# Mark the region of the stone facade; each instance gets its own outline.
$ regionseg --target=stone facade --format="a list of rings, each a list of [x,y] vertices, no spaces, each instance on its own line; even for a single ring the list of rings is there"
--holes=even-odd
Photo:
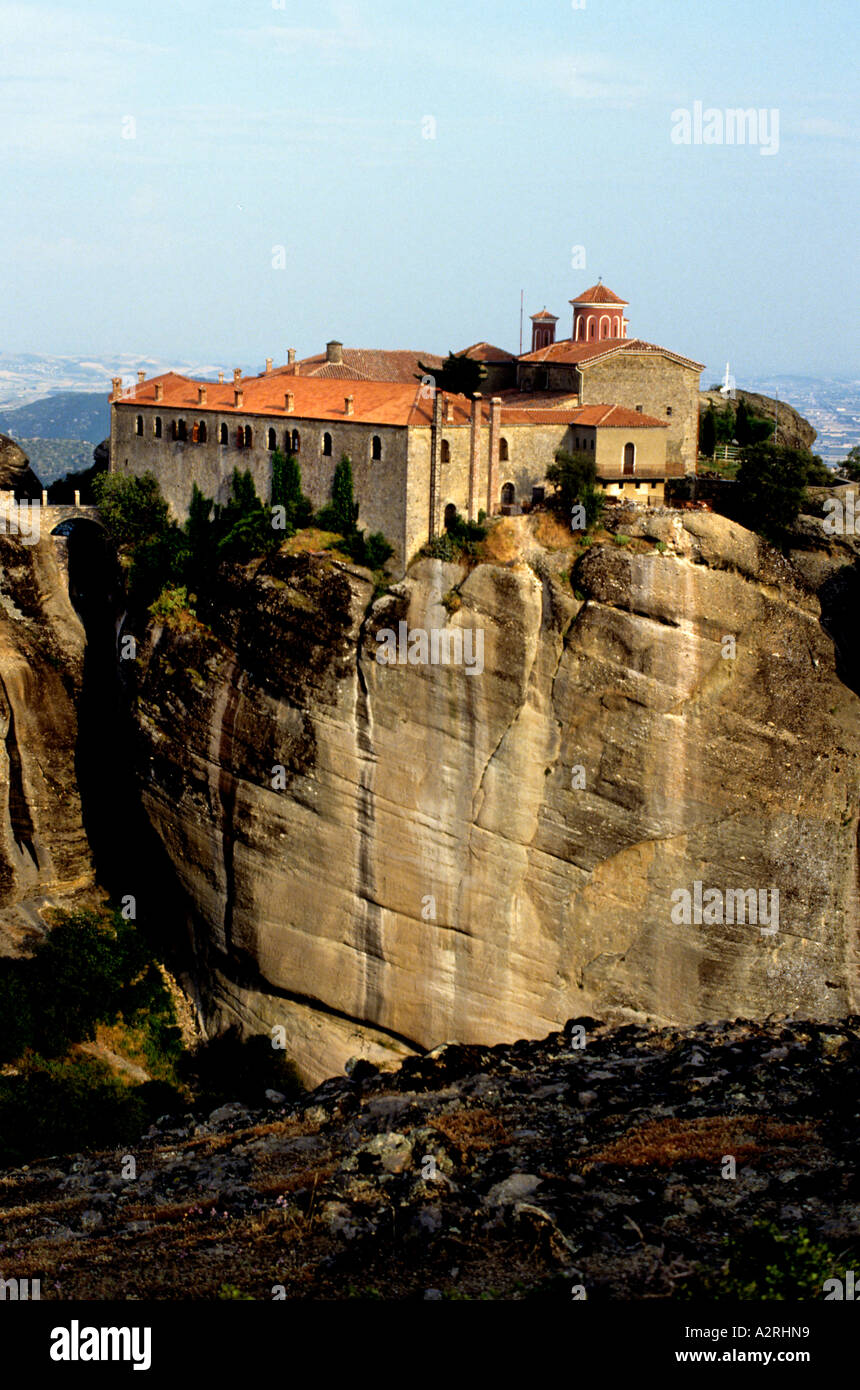
[[[608,401],[633,409],[641,407],[645,414],[666,420],[666,459],[669,464],[681,464],[684,472],[695,473],[698,451],[699,388],[700,371],[654,352],[626,349],[597,362],[581,365],[581,401],[583,405]]]
[[[297,457],[301,468],[303,489],[316,510],[329,502],[335,466],[345,452],[351,459],[356,496],[360,502],[360,525],[369,531],[383,531],[401,556],[408,554],[406,517],[407,503],[406,475],[409,431],[404,427],[314,420],[297,416],[274,418],[244,413],[241,426],[251,428],[252,445],[237,447],[237,416],[199,409],[192,419],[206,422],[206,442],[173,441],[172,423],[184,418],[189,433],[192,420],[187,410],[132,405],[111,410],[111,470],[138,474],[154,472],[173,515],[180,520],[187,515],[193,484],[217,502],[224,504],[231,494],[233,469],[250,472],[259,496],[268,503],[271,493],[273,451],[268,448],[270,428],[275,430],[276,447],[284,453],[297,430],[299,438]],[[381,441],[381,459],[372,459],[374,435]],[[323,453],[324,435],[331,436],[331,453]],[[155,438],[155,418],[161,419],[162,438]],[[227,444],[220,444],[221,425],[227,425]],[[143,417],[143,435],[136,434],[137,416]]]
[[[584,426],[572,422],[568,411],[558,411],[558,422],[546,419],[554,412],[538,412],[539,421],[529,423],[526,410],[506,410],[499,398],[458,405],[456,412],[438,392],[432,422],[393,426],[352,420],[332,421],[292,415],[177,408],[162,402],[149,406],[126,397],[114,402],[111,425],[111,469],[135,474],[154,473],[175,518],[186,517],[193,485],[222,505],[230,498],[233,469],[250,472],[259,497],[268,502],[271,492],[273,447],[285,452],[296,443],[304,490],[316,510],[329,502],[335,466],[344,453],[350,457],[362,529],[382,532],[395,548],[396,565],[401,569],[428,538],[444,529],[451,508],[475,521],[480,511],[491,514],[529,504],[546,489],[546,471],[559,449],[593,451],[598,472],[610,495],[618,494],[626,444],[634,443],[634,475],[642,480],[662,482],[667,473],[665,428],[643,424],[631,429]],[[626,490],[635,500],[652,501],[653,488],[640,489],[632,483]],[[180,421],[184,422],[186,439],[173,439]]]
[[[598,476],[608,493],[650,503],[663,497],[665,479],[697,471],[699,364],[642,340],[626,338],[625,302],[600,283],[573,302],[584,341],[554,342],[556,318],[545,309],[533,317],[533,352],[517,358],[486,341],[464,351],[488,369],[483,392],[472,399],[431,387],[416,375],[422,359],[411,353],[346,349],[333,339],[325,357],[274,369],[270,358],[262,374],[245,378],[237,368],[230,382],[204,383],[171,372],[148,383],[141,371],[136,386],[125,392],[116,378],[112,400],[110,468],[137,474],[153,471],[176,518],[186,516],[193,485],[222,505],[230,497],[233,470],[249,471],[261,500],[270,501],[273,450],[297,454],[305,491],[316,510],[328,503],[335,467],[345,453],[351,460],[361,528],[385,534],[401,571],[420,546],[443,529],[454,511],[475,520],[481,512],[515,511],[544,495],[547,470],[559,450],[592,452]],[[596,341],[586,318],[593,309],[604,316],[593,326]]]

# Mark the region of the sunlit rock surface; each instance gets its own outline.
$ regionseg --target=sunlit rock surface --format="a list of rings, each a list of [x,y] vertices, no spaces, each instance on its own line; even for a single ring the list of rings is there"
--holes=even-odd
[[[570,1016],[608,1010],[670,1023],[796,1011],[827,1018],[856,1006],[858,698],[837,678],[833,642],[821,626],[819,602],[790,563],[734,523],[705,513],[645,513],[617,541],[592,546],[568,580],[572,552],[546,550],[533,539],[527,517],[510,522],[513,561],[466,569],[424,559],[374,605],[368,573],[323,557],[276,557],[226,579],[206,619],[213,631],[155,629],[143,654],[139,714],[145,806],[188,894],[205,1011],[212,1027],[237,1019],[252,1032],[283,1025],[286,1047],[310,1081],[335,1072],[355,1053],[380,1061],[446,1040],[484,1044],[540,1035]],[[483,671],[454,665],[381,665],[377,631],[473,629],[474,653],[482,633]],[[779,890],[779,930],[768,935],[758,923],[673,922],[673,892],[703,890]]]

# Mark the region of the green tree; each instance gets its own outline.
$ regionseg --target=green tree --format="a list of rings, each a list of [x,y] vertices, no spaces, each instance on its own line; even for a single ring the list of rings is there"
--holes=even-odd
[[[821,456],[808,454],[807,477],[807,486],[828,487],[834,482],[831,472],[823,462]]]
[[[203,588],[215,562],[215,540],[212,522],[213,499],[206,497],[194,482],[192,489],[188,516],[184,529],[187,542],[187,553],[184,577],[188,588],[196,594]]]
[[[581,504],[585,510],[586,527],[591,527],[599,522],[605,503],[602,491],[596,485],[596,466],[593,455],[584,451],[570,453],[561,449],[556,452],[554,462],[546,469],[547,480],[555,487],[554,505],[569,519],[574,504]]]
[[[312,507],[308,498],[303,494],[301,472],[299,462],[296,456],[290,452],[286,457],[277,449],[272,458],[272,478],[271,501],[272,506],[283,506],[286,514],[287,529],[304,527],[311,517]]]
[[[718,443],[730,444],[735,437],[735,414],[730,405],[726,404],[722,410],[715,413],[715,418],[717,434]]]
[[[331,509],[336,529],[345,537],[351,536],[356,530],[359,508],[354,499],[353,477],[350,458],[347,454],[343,454],[334,472],[331,493],[332,500]]]
[[[842,465],[842,469],[853,481],[860,481],[860,446],[855,446],[850,449],[846,458]]]
[[[246,563],[252,558],[276,547],[280,538],[271,526],[271,514],[258,498],[251,472],[234,469],[232,477],[232,494],[225,507],[215,507],[215,524],[217,555],[219,559],[228,559],[240,563]]]
[[[120,473],[106,473],[98,476],[93,483],[93,490],[105,527],[118,546],[134,545],[162,536],[169,527],[169,507],[161,494],[157,478],[151,473],[139,475]]]
[[[741,447],[753,442],[750,437],[749,414],[745,400],[741,397],[737,408],[734,425],[734,436]]]
[[[775,543],[781,542],[803,506],[812,456],[805,452],[767,442],[747,445],[743,450],[737,477],[737,501],[740,521],[749,528],[758,532]]]
[[[705,457],[713,458],[716,444],[716,417],[713,404],[711,401],[701,421],[700,440],[700,453]]]
[[[441,368],[428,368],[419,361],[418,365],[422,375],[433,377],[437,389],[455,394],[463,394],[470,398],[479,390],[487,375],[487,369],[482,363],[465,355],[449,352],[448,356]]]

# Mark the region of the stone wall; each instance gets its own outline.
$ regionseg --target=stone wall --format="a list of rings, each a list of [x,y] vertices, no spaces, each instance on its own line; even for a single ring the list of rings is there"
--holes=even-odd
[[[634,409],[641,405],[644,413],[667,421],[666,458],[671,463],[681,463],[687,472],[696,472],[698,433],[699,371],[682,365],[652,352],[640,353],[625,350],[592,365],[583,364],[582,373],[582,404],[612,403]]]
[[[356,496],[360,503],[359,524],[368,531],[382,531],[394,547],[399,560],[406,556],[406,427],[375,425],[352,420],[326,422],[285,415],[275,422],[271,416],[212,411],[146,407],[133,404],[112,409],[111,470],[139,474],[154,471],[173,514],[179,519],[186,516],[194,482],[208,496],[223,504],[230,495],[233,469],[250,470],[259,497],[268,504],[271,492],[272,455],[267,446],[268,429],[275,427],[277,446],[285,452],[287,431],[299,430],[300,440],[299,460],[304,491],[317,509],[330,500],[333,472],[343,452],[351,458]],[[205,418],[208,436],[206,443],[174,442],[171,437],[173,421],[184,418],[189,434],[194,423]],[[239,423],[252,427],[253,446],[239,449],[235,442]],[[378,434],[382,445],[382,460],[371,459],[372,437]],[[323,436],[327,431],[333,437],[330,457],[322,454]],[[163,437],[157,440],[153,433],[156,415],[162,419]],[[229,444],[218,443],[221,423],[227,423]],[[140,437],[135,432],[137,415],[143,415],[144,433]]]
[[[667,429],[638,427],[630,429],[610,428],[595,431],[597,437],[595,457],[599,477],[615,478],[623,472],[624,453],[627,442],[635,445],[634,467],[634,477],[653,479],[662,479],[666,472]]]

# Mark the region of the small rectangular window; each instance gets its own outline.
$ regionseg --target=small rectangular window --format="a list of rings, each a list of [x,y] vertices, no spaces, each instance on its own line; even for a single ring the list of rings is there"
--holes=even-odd
[[[643,407],[641,404],[637,404],[635,408],[637,413],[643,413]]]
[[[670,406],[666,406],[666,413],[667,417],[671,417],[673,413],[673,408]]]

